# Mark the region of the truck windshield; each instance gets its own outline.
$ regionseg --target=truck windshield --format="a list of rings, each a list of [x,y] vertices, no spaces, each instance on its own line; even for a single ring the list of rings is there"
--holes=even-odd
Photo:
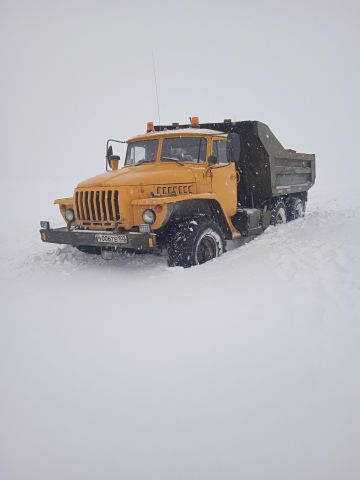
[[[162,149],[161,160],[163,162],[190,162],[194,163],[205,162],[206,156],[206,139],[198,137],[177,137],[173,138],[168,138],[164,140]]]
[[[125,166],[132,165],[138,165],[144,163],[149,163],[155,161],[158,147],[158,140],[154,139],[152,140],[137,141],[129,144],[127,150],[125,162]]]

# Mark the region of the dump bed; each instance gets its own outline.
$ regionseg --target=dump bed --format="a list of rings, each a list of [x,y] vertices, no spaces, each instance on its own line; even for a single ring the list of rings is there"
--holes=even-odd
[[[284,148],[266,124],[255,122],[239,122],[236,129],[240,136],[241,142],[240,169],[241,177],[239,195],[240,202],[244,205],[256,205],[268,198],[307,191],[315,182],[315,155],[295,152]]]
[[[279,196],[307,191],[315,182],[315,154],[298,153],[293,150],[285,149],[271,131],[267,125],[258,121],[246,121],[236,122],[224,121],[226,122],[200,124],[200,127],[228,133],[237,133],[240,137],[240,146],[241,146],[239,167],[240,175],[240,180],[238,192],[238,199],[241,205],[250,207],[259,205],[265,200]],[[155,127],[160,131],[165,127]],[[170,125],[165,128],[174,129]],[[188,124],[180,127],[188,127]]]

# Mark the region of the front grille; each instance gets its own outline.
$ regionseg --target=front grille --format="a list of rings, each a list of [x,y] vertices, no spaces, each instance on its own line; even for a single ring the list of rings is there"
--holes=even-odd
[[[118,190],[95,190],[77,191],[75,193],[76,218],[82,223],[111,223],[118,222],[120,218],[119,193]]]

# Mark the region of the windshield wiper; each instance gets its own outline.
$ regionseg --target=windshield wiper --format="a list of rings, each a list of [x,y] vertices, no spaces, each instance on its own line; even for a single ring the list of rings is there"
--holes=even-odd
[[[183,163],[178,159],[174,157],[172,157],[162,156],[162,160],[163,159],[169,160],[175,162],[180,165],[185,166],[184,163]]]
[[[141,160],[136,163],[135,162],[135,166],[140,165],[144,163],[151,163],[154,161],[152,160],[148,160],[142,159],[144,160]]]

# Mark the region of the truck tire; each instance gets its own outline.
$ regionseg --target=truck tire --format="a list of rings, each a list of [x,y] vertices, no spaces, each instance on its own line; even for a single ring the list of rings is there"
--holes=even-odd
[[[168,261],[169,266],[180,266],[187,268],[195,265],[199,265],[221,255],[225,250],[225,238],[220,226],[216,223],[210,220],[196,218],[184,221],[175,227],[174,231],[169,236],[167,245]]]
[[[275,226],[276,225],[286,223],[287,221],[286,207],[284,202],[281,200],[279,200],[275,203],[274,203],[271,209],[271,218],[270,223]]]
[[[301,198],[297,197],[292,197],[289,201],[288,205],[287,206],[287,215],[288,221],[291,221],[304,216],[305,214],[306,204]]]

